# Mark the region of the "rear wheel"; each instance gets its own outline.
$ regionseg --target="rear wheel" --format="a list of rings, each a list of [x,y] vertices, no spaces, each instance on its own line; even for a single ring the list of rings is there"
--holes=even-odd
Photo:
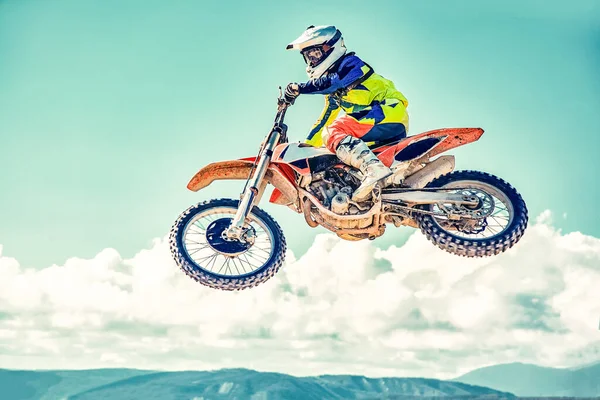
[[[197,204],[182,213],[172,227],[169,238],[171,253],[178,266],[190,277],[203,285],[222,290],[241,290],[255,286],[268,280],[279,270],[285,258],[286,244],[283,232],[275,220],[262,210],[254,206],[249,216],[249,228],[243,240],[228,240],[222,235],[236,213],[239,201],[231,199],[216,199]]]
[[[479,202],[478,206],[470,208],[464,207],[457,207],[453,204],[437,204],[421,206],[421,209],[438,214],[448,212],[462,216],[457,221],[444,216],[416,213],[415,218],[426,237],[440,248],[450,253],[468,257],[482,257],[496,255],[507,250],[518,242],[525,232],[528,220],[528,211],[522,196],[507,182],[493,175],[477,171],[456,171],[437,178],[429,183],[426,187],[456,188],[456,191],[446,191],[472,196],[477,196]]]

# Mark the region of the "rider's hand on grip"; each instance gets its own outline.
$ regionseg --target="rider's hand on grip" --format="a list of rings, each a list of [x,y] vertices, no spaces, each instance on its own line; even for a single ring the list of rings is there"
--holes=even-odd
[[[299,88],[297,83],[289,83],[286,88],[285,90],[284,97],[285,101],[290,104],[293,104],[295,100],[299,95]]]

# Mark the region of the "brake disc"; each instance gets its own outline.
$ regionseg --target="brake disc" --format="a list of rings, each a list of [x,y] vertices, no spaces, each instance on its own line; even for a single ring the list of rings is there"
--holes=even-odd
[[[253,245],[255,236],[254,228],[251,225],[244,233],[240,239],[228,239],[225,233],[226,229],[231,225],[232,218],[221,218],[214,221],[207,227],[206,234],[207,241],[210,247],[221,254],[228,256],[235,256],[245,252]]]

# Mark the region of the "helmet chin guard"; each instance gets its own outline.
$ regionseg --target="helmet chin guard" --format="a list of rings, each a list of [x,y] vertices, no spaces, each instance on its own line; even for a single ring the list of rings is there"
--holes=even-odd
[[[310,79],[315,79],[320,77],[337,61],[347,52],[341,32],[334,26],[311,26],[295,40],[287,45],[286,49],[295,49],[300,51],[307,65],[306,70],[307,74]]]

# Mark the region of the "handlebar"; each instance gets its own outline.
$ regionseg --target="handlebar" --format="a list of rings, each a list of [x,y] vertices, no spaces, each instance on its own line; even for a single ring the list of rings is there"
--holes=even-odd
[[[281,134],[280,143],[287,143],[287,126],[283,123],[285,115],[287,109],[291,104],[286,101],[283,95],[281,86],[279,87],[280,93],[278,99],[278,103],[277,112],[274,123],[274,129],[277,129]]]
[[[279,86],[279,95],[277,104],[278,104],[277,110],[277,114],[275,120],[275,125],[279,125],[283,124],[283,119],[284,119],[287,108],[292,104],[287,102],[284,97],[283,95],[281,86]]]

